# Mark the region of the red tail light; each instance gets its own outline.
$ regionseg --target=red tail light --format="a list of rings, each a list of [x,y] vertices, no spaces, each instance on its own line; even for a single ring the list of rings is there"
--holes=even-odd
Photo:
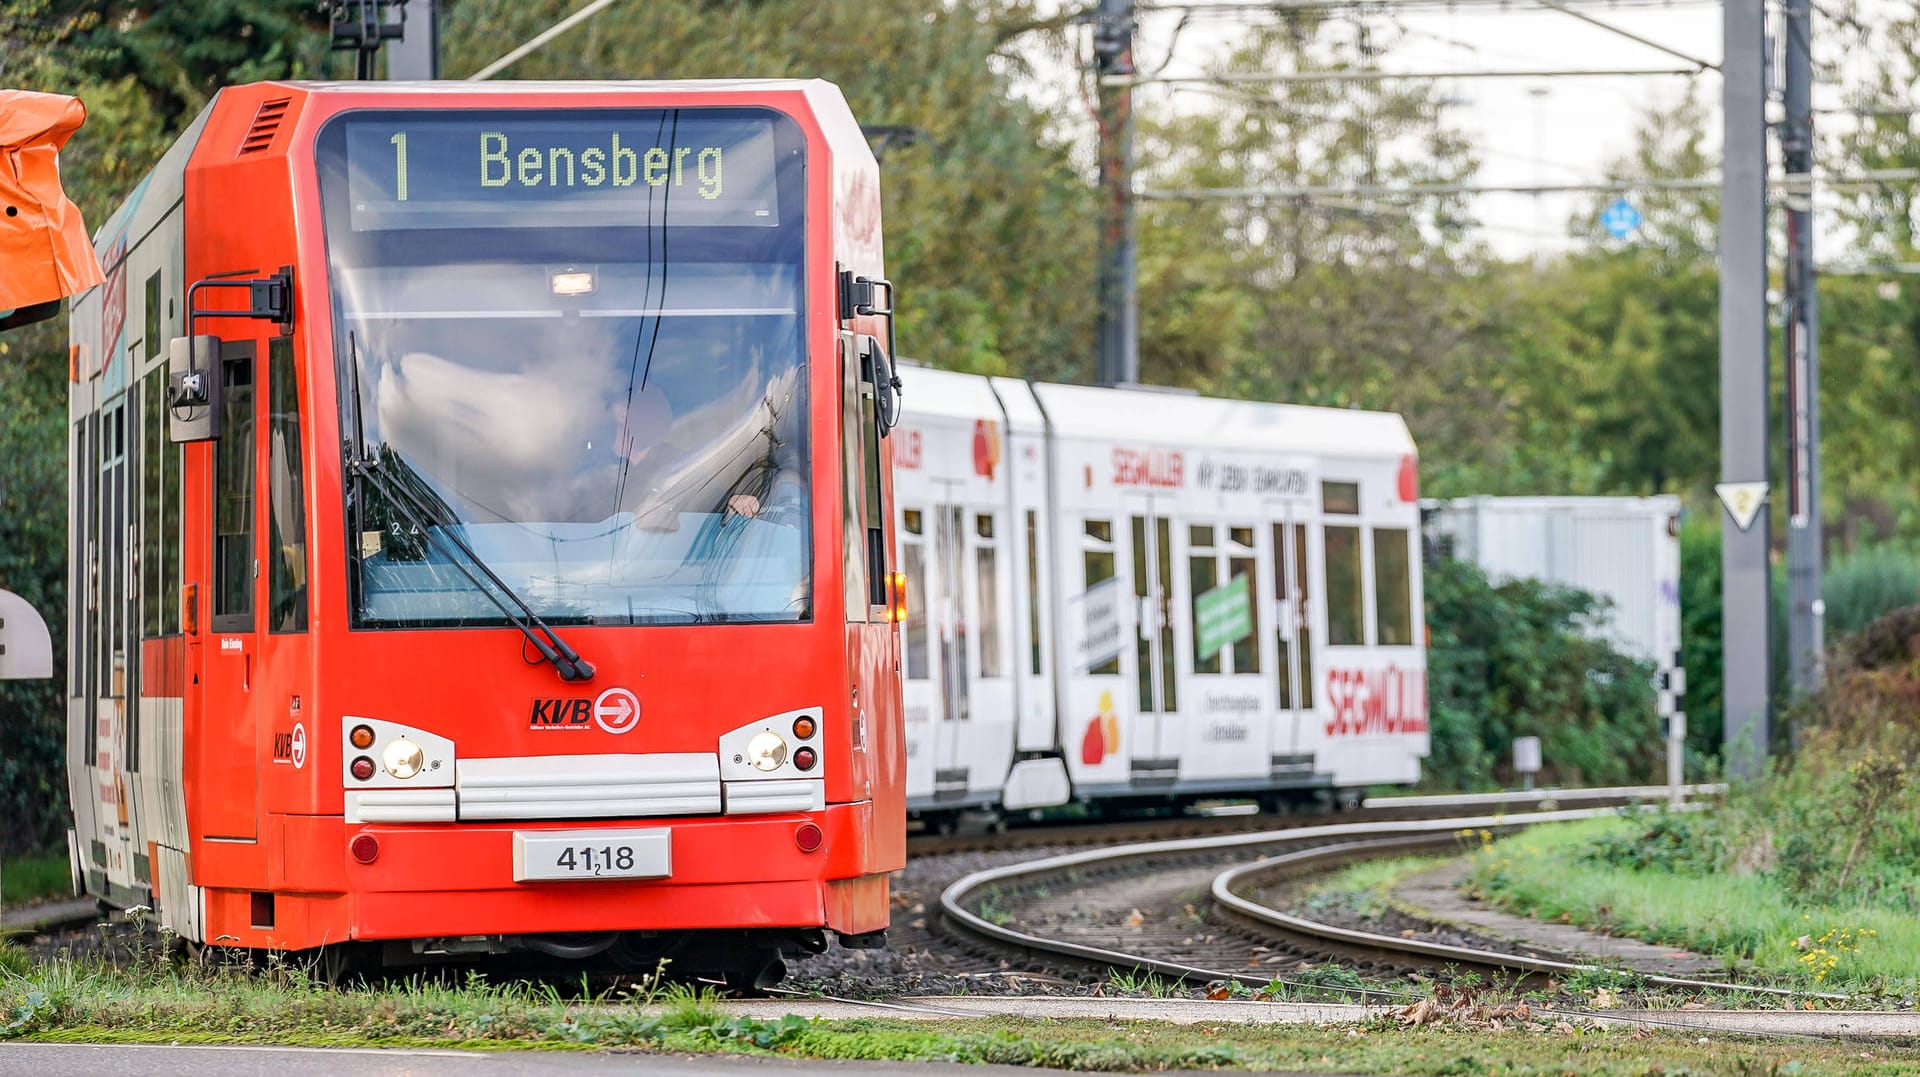
[[[823,833],[817,825],[812,823],[805,823],[798,827],[795,832],[796,845],[804,853],[812,853],[819,849],[823,841]]]
[[[377,859],[379,852],[379,844],[377,838],[370,834],[361,834],[352,839],[350,843],[350,851],[355,860],[362,864],[371,864]]]

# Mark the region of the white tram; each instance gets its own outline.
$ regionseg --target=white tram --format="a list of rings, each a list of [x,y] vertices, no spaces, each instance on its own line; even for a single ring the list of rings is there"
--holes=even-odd
[[[969,808],[1033,809],[1079,800],[1176,801],[1219,795],[1352,798],[1365,785],[1416,782],[1428,742],[1416,448],[1397,414],[1210,399],[1176,392],[1037,384],[918,368],[907,371],[904,416],[895,440],[896,504],[909,607],[903,636],[909,809],[930,817]]]

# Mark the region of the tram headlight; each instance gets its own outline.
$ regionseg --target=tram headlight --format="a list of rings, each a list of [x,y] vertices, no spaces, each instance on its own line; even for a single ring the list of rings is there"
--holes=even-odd
[[[420,772],[424,764],[424,751],[419,745],[403,737],[388,744],[381,755],[386,770],[393,778],[403,780],[412,778]]]
[[[755,768],[764,772],[770,772],[777,769],[784,764],[788,756],[787,743],[778,734],[770,731],[763,731],[752,738],[748,743],[746,753],[747,761]]]

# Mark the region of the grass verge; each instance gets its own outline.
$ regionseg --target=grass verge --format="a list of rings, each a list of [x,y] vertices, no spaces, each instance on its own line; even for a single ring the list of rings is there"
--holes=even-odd
[[[729,1014],[712,996],[681,988],[649,988],[578,1000],[553,987],[487,983],[476,977],[451,986],[419,982],[341,991],[313,983],[300,970],[279,966],[258,974],[206,969],[175,970],[155,960],[130,969],[50,962],[0,974],[0,1040],[43,1042],[425,1046],[491,1049],[622,1049],[760,1054],[809,1059],[936,1060],[1120,1071],[1203,1068],[1421,1074],[1465,1073],[1642,1075],[1651,1073],[1906,1074],[1920,1077],[1920,1052],[1908,1047],[1768,1040],[1578,1027],[1552,1017],[1522,1016],[1507,1023],[1439,1023],[1405,1026],[1391,1017],[1346,1026],[1259,1026],[1225,1022],[1192,1025],[1120,1020],[910,1022],[893,1019],[810,1021],[795,1017],[761,1020]]]
[[[1634,839],[1647,825],[1636,817],[1610,817],[1539,827],[1498,842],[1476,854],[1472,883],[1483,897],[1508,910],[1710,954],[1808,987],[1876,994],[1912,994],[1920,985],[1920,922],[1883,906],[1816,904],[1797,901],[1766,875],[1687,870],[1684,866],[1624,867],[1595,858],[1596,849]]]
[[[71,887],[70,868],[66,854],[45,854],[7,858],[0,866],[0,904],[22,904],[47,898],[69,896]]]
[[[1352,864],[1306,888],[1299,897],[1299,905],[1308,915],[1337,910],[1368,918],[1377,918],[1391,907],[1391,891],[1403,879],[1436,866],[1451,857],[1409,856],[1365,860]]]

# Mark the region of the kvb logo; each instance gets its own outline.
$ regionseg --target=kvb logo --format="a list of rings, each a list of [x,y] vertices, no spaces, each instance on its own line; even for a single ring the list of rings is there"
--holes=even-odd
[[[532,701],[528,727],[538,730],[564,729],[586,731],[596,724],[605,732],[616,735],[628,733],[636,727],[640,716],[640,704],[636,694],[625,688],[616,687],[608,689],[595,698],[582,697],[538,698]]]

